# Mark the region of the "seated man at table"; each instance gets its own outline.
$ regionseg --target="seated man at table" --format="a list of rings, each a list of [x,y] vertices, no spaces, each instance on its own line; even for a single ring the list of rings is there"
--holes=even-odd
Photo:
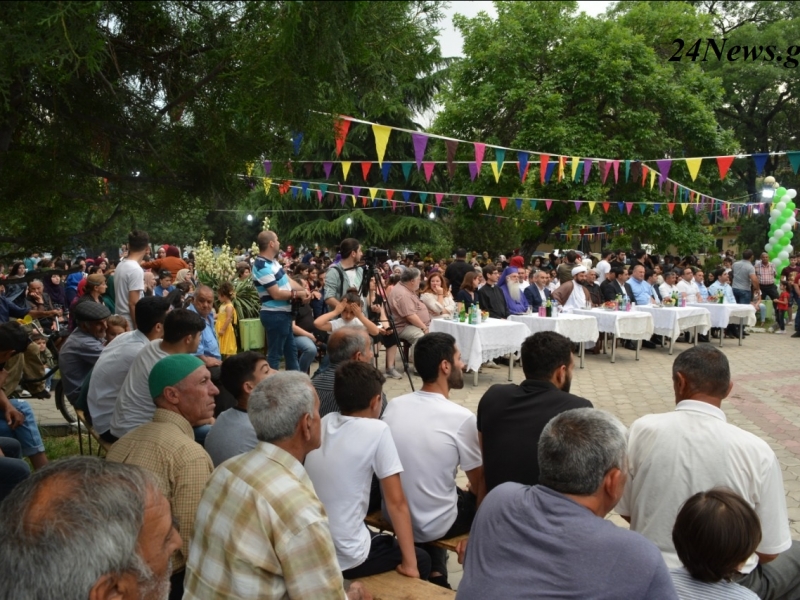
[[[536,312],[540,306],[544,306],[551,296],[551,293],[547,286],[549,277],[546,272],[542,270],[532,271],[530,278],[531,284],[524,291],[525,298],[533,311]]]
[[[685,298],[687,303],[698,303],[704,301],[695,280],[695,271],[694,267],[688,266],[683,269],[681,280],[677,282],[677,288],[682,297]]]
[[[498,287],[502,292],[510,315],[526,314],[529,310],[529,305],[521,287],[520,289],[519,270],[515,267],[507,267],[503,272],[498,282]]]
[[[709,295],[709,291],[705,284],[704,272],[700,269],[696,269],[694,275],[694,279],[696,284],[702,301],[708,301]]]
[[[413,354],[417,340],[427,333],[431,318],[429,311],[417,294],[420,284],[421,272],[417,269],[413,267],[407,269],[401,274],[399,283],[393,287],[388,296],[388,302],[392,311],[398,335],[400,339],[411,343],[411,353]]]
[[[581,265],[573,268],[571,272],[572,277],[571,281],[562,282],[558,289],[552,293],[552,297],[563,307],[566,312],[570,312],[577,309],[585,309],[591,302],[591,298],[588,289],[583,285],[585,281],[587,269]]]
[[[387,407],[383,419],[389,426],[403,469],[401,481],[410,509],[415,542],[424,545],[432,560],[430,581],[447,587],[447,551],[426,544],[439,539],[468,533],[476,511],[485,493],[483,467],[475,415],[469,410],[449,400],[450,390],[463,388],[463,364],[453,336],[438,332],[427,334],[418,341],[414,361],[423,383],[421,390],[395,398]],[[459,489],[453,477],[460,465],[470,483],[470,491]]]
[[[676,284],[678,279],[677,274],[674,270],[669,270],[664,273],[664,282],[658,287],[659,294],[663,300],[668,298],[672,298],[674,294],[680,297],[679,291]]]
[[[600,288],[604,301],[615,301],[618,296],[623,296],[628,295],[620,280],[625,272],[623,268],[619,267],[612,267],[606,276],[606,280],[600,284]]]
[[[638,305],[643,305],[645,306],[656,303],[653,288],[645,279],[645,267],[641,265],[636,265],[632,271],[631,277],[627,283],[631,290],[633,297],[633,302]]]
[[[477,428],[482,451],[487,492],[508,481],[535,486],[539,481],[537,450],[539,438],[546,424],[555,416],[569,409],[592,407],[591,401],[569,393],[574,367],[572,344],[569,339],[556,332],[542,331],[529,336],[522,345],[520,352],[525,380],[520,384],[494,384],[485,392],[479,403],[477,411]]]
[[[708,289],[710,297],[716,298],[721,294],[724,296],[723,304],[737,304],[730,283],[730,272],[722,268],[718,268],[714,273],[715,280]],[[730,338],[739,337],[739,325],[731,323],[725,328],[725,336]],[[746,332],[742,332],[743,336],[749,335]]]
[[[538,443],[539,485],[530,486],[511,482],[502,484],[488,494],[475,520],[466,549],[463,577],[458,590],[458,600],[483,600],[489,598],[574,598],[642,600],[675,600],[677,596],[669,572],[655,545],[639,534],[617,526],[605,518],[622,496],[627,477],[627,457],[625,429],[618,419],[605,411],[579,407],[557,415],[545,426]],[[528,455],[518,460],[532,460]]]
[[[478,295],[481,311],[488,311],[490,318],[506,319],[509,313],[504,294],[497,284],[500,277],[498,269],[494,265],[490,264],[483,268],[483,276],[486,282],[478,291]]]
[[[597,275],[597,271],[594,269],[589,269],[586,273],[586,277],[583,284],[589,292],[591,300],[592,306],[599,306],[603,304],[604,300],[598,284],[596,283]]]

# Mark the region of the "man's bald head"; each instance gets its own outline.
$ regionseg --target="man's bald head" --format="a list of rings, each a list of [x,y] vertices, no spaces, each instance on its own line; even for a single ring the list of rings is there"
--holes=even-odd
[[[362,327],[343,327],[332,333],[327,344],[327,352],[330,358],[332,364],[338,364],[347,360],[360,360],[363,362],[368,362],[372,359],[371,342],[368,332]]]
[[[266,230],[259,233],[257,237],[257,244],[260,252],[265,252],[268,248],[270,243],[277,241],[277,236],[273,231]]]

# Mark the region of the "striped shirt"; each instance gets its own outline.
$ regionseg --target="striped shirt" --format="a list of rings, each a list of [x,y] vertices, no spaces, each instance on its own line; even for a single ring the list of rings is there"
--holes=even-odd
[[[684,567],[672,569],[669,571],[680,600],[757,600],[758,596],[752,591],[742,586],[732,582],[722,581],[715,583],[706,583],[693,578]]]
[[[302,464],[284,450],[272,444],[260,442],[254,450],[226,461],[215,470],[205,490],[198,510],[185,579],[184,600],[221,600],[231,598],[305,599],[324,600],[345,598],[342,575],[337,560],[326,513]]]
[[[771,263],[763,264],[763,262],[759,261],[754,266],[760,285],[775,285],[776,275],[777,277],[775,268]]]
[[[292,289],[289,277],[286,274],[281,265],[277,262],[258,255],[253,266],[252,275],[261,303],[261,311],[284,312],[290,312],[291,309],[289,300],[277,300],[273,299],[268,290],[273,286],[277,285],[279,290],[289,291]]]

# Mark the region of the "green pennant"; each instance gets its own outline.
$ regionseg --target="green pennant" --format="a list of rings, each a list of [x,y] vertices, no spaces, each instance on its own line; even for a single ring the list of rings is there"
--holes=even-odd
[[[800,151],[788,151],[786,153],[794,173],[797,174],[798,170],[800,166]]]
[[[404,162],[402,163],[401,164],[401,168],[406,182],[407,181],[408,181],[413,163],[409,162]]]
[[[630,171],[630,165],[631,161],[629,160],[625,160],[625,181],[627,182],[629,181]]]

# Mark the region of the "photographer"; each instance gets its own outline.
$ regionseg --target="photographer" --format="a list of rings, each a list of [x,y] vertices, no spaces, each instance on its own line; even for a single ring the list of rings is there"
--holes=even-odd
[[[326,274],[324,292],[325,303],[333,310],[337,307],[350,288],[361,289],[364,274],[362,267],[358,266],[363,255],[359,240],[352,238],[347,238],[340,243],[339,251],[342,260],[338,263],[331,265]]]

